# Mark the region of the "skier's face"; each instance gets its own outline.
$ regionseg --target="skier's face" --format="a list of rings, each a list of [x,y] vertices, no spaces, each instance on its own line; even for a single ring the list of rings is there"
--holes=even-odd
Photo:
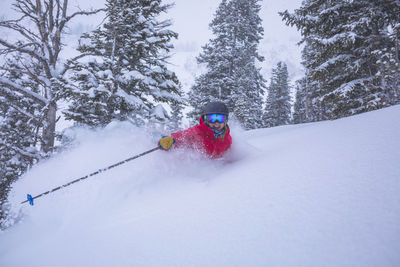
[[[220,131],[224,128],[225,124],[224,123],[216,122],[214,123],[209,123],[209,125],[210,127],[219,131]]]
[[[225,124],[225,122],[226,116],[223,114],[208,114],[207,116],[206,114],[206,119],[208,122],[209,127],[214,129],[220,131],[224,128]]]

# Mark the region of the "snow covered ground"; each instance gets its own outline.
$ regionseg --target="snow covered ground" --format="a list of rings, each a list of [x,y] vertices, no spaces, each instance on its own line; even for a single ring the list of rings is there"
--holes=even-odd
[[[128,124],[114,124],[103,130],[95,132],[81,129],[74,132],[78,141],[74,147],[35,167],[15,185],[10,198],[14,212],[19,212],[20,219],[17,224],[0,234],[0,266],[10,267],[83,266],[150,266],[155,267],[190,266],[230,266],[400,266],[400,122],[400,105],[340,120],[255,130],[246,132],[233,125],[234,145],[230,154],[222,161],[207,160],[196,154],[157,151],[64,189],[38,199],[33,207],[19,204],[25,197],[26,193],[37,194],[154,147],[155,139]]]

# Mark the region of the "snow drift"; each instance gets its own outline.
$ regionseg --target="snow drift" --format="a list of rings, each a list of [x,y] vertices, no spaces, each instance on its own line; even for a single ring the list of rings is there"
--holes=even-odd
[[[233,126],[234,147],[224,160],[212,161],[194,153],[157,151],[128,163],[36,200],[35,206],[21,205],[27,193],[35,195],[154,147],[156,138],[151,138],[143,131],[126,124],[114,124],[101,131],[78,130],[73,133],[77,141],[74,147],[37,166],[15,184],[10,197],[16,223],[0,235],[0,266],[120,266],[219,266],[400,266],[400,122],[400,105],[340,120],[255,130],[245,132]]]

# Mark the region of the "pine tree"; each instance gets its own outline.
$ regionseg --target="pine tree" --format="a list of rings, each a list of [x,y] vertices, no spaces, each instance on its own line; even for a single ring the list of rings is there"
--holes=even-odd
[[[36,106],[40,106],[40,120],[38,126],[40,130],[41,151],[48,153],[54,149],[56,121],[57,102],[64,97],[64,92],[67,86],[64,75],[67,69],[59,56],[63,48],[63,40],[65,33],[65,29],[76,16],[95,14],[101,10],[94,10],[88,11],[80,10],[69,14],[68,1],[54,0],[15,0],[13,7],[18,17],[14,19],[0,21],[0,28],[13,32],[14,41],[7,40],[7,37],[0,37],[0,53],[3,57],[2,64],[2,72],[0,78],[0,90],[9,98],[17,99],[22,98],[30,98]],[[16,79],[8,79],[17,70],[21,75]],[[21,111],[25,108],[19,105],[19,100],[12,103]],[[35,118],[38,114],[28,114]]]
[[[90,33],[83,35],[78,49],[81,54],[92,58],[88,61],[71,62],[75,71],[73,78],[79,86],[71,92],[72,103],[65,115],[67,119],[73,120],[78,123],[93,126],[103,126],[114,120],[124,120],[128,119],[138,126],[149,120],[155,103],[165,103],[174,106],[182,102],[180,85],[174,72],[168,70],[167,54],[172,48],[171,39],[177,38],[177,34],[167,29],[171,24],[169,20],[160,21],[156,19],[162,12],[166,12],[170,5],[162,5],[160,0],[107,0],[107,22],[101,27]]]
[[[44,156],[39,152],[37,148],[40,143],[40,135],[38,130],[42,123],[40,116],[42,107],[32,99],[4,88],[0,98],[0,194],[0,228],[4,227],[2,219],[5,219],[7,211],[3,205],[6,203],[8,193],[12,183],[18,179],[26,170]],[[11,71],[6,72],[4,78],[15,82],[26,88],[38,88],[38,84],[33,80],[28,79],[24,73],[22,68],[16,63],[23,59],[17,55],[14,57],[7,59],[4,65]],[[38,68],[32,68],[32,73],[39,71]]]
[[[0,97],[0,109],[2,116],[0,119],[0,207],[2,207],[6,202],[8,193],[12,183],[18,179],[26,170],[43,157],[34,145],[37,143],[37,136],[35,124],[31,122],[29,117],[22,114],[18,107],[4,103],[4,97]],[[1,219],[5,217],[6,213],[6,209],[0,208],[0,229],[3,228]],[[25,105],[24,110],[29,110],[29,104],[33,103],[28,99],[23,99]]]
[[[0,20],[0,29],[6,33],[12,33],[0,35],[0,54],[1,58],[0,91],[0,202],[4,202],[10,186],[19,176],[40,159],[51,154],[55,147],[57,102],[64,98],[64,92],[69,85],[64,76],[67,70],[63,61],[59,57],[63,49],[62,41],[65,37],[68,25],[76,16],[95,14],[101,10],[79,11],[70,13],[68,1],[54,0],[15,0],[13,5],[15,19]],[[5,211],[0,204],[0,220]]]
[[[195,79],[195,83],[192,87],[188,95],[189,97],[189,103],[194,111],[187,113],[192,122],[196,122],[199,118],[203,107],[208,102],[220,100],[227,103],[229,100],[233,83],[231,75],[233,66],[231,52],[228,46],[230,39],[229,33],[230,29],[230,25],[225,21],[229,14],[228,0],[222,0],[217,10],[213,20],[209,25],[215,37],[208,42],[203,48],[203,52],[197,57],[197,63],[206,65],[207,71]],[[231,108],[233,105],[227,105]]]
[[[319,121],[327,118],[323,118],[323,115],[321,103],[321,86],[319,81],[313,80],[307,67],[308,62],[310,61],[313,56],[313,52],[311,42],[304,40],[304,47],[302,51],[302,63],[306,70],[305,72],[305,76],[296,82],[296,97],[294,105],[293,123],[299,123]]]
[[[303,42],[307,41],[309,52],[305,66],[311,82],[316,82],[319,86],[314,88],[319,91],[313,94],[313,102],[320,104],[320,119],[333,119],[379,108],[391,104],[393,97],[389,92],[394,90],[387,86],[387,79],[381,76],[382,71],[381,56],[386,51],[394,51],[395,43],[388,32],[388,26],[397,24],[400,8],[398,2],[389,0],[381,1],[348,1],[344,0],[336,1],[303,1],[302,6],[291,15],[286,11],[281,14],[288,24],[297,26],[302,32]],[[391,7],[390,16],[384,9],[387,5]]]
[[[172,106],[171,118],[168,124],[167,129],[169,133],[177,131],[181,129],[182,129],[183,114],[184,104],[182,104],[178,103],[178,104]]]
[[[378,58],[377,63],[379,67],[376,77],[380,82],[382,87],[386,89],[388,101],[391,105],[400,103],[400,2],[395,0],[386,0],[382,1],[374,0],[373,2],[375,8],[384,19],[387,29],[386,35],[390,36],[387,47],[380,50],[374,51],[375,56]],[[381,32],[385,32],[384,28]]]
[[[288,72],[286,64],[282,62],[278,62],[276,67],[272,71],[272,76],[270,85],[268,88],[268,93],[266,107],[263,119],[265,127],[271,127],[288,124],[290,123],[291,107],[290,88],[289,83]]]
[[[16,180],[30,167],[44,157],[49,156],[55,147],[56,129],[58,104],[59,100],[64,100],[64,93],[69,84],[64,75],[68,69],[60,58],[64,46],[62,42],[66,35],[65,29],[74,18],[81,15],[89,15],[97,13],[102,10],[79,10],[71,13],[68,1],[56,0],[15,0],[12,6],[15,12],[11,12],[14,19],[0,20],[0,29],[6,33],[12,33],[0,35],[0,65],[0,172],[0,227],[4,227],[3,220],[7,211],[4,204],[11,185]]]
[[[189,94],[189,102],[194,109],[188,116],[195,120],[198,119],[202,106],[209,101],[219,100],[226,103],[234,115],[241,123],[247,129],[260,127],[262,115],[262,97],[265,87],[265,81],[261,75],[260,70],[255,63],[260,62],[264,59],[257,53],[258,46],[263,34],[263,29],[261,25],[261,20],[258,14],[260,10],[259,0],[223,0],[219,6],[210,27],[215,37],[210,40],[203,48],[202,52],[197,59],[199,64],[205,64],[207,68],[207,72],[195,79],[195,83]]]
[[[308,121],[308,106],[309,106],[307,102],[307,82],[306,77],[302,79],[297,81],[296,84],[296,91],[294,107],[293,120],[292,120],[294,124],[296,124],[303,123]]]

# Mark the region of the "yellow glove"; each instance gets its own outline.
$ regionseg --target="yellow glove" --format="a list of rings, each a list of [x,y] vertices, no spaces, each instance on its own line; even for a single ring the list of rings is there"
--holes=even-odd
[[[175,139],[170,136],[166,136],[164,137],[163,137],[159,140],[158,144],[160,148],[160,149],[167,150],[171,150],[173,147],[175,143]]]

